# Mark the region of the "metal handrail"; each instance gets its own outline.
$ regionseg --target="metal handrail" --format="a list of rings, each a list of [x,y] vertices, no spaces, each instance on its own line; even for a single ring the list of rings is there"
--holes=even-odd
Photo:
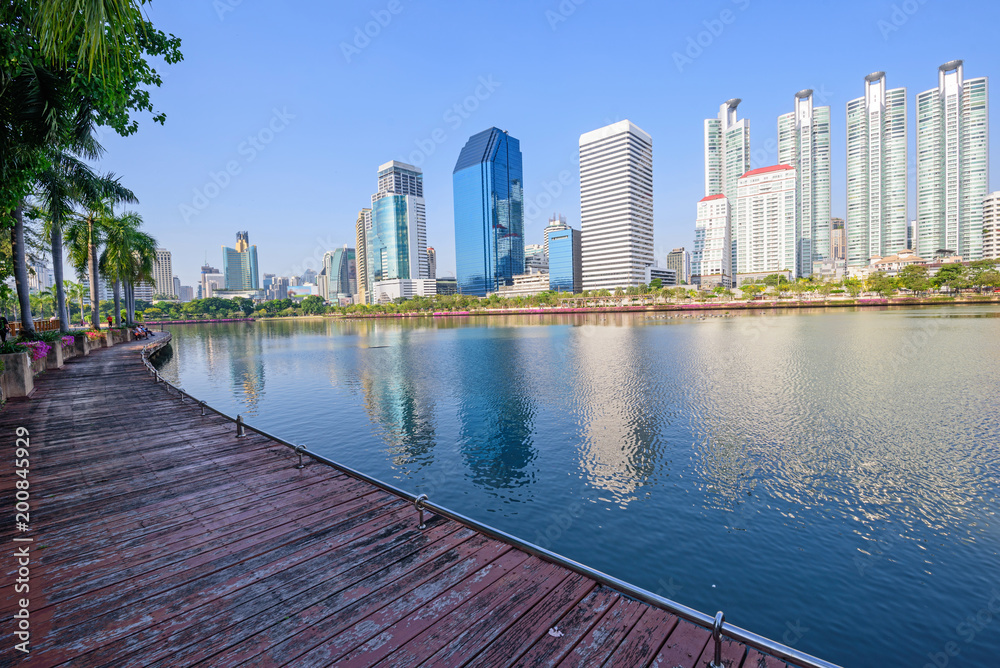
[[[149,360],[149,348],[157,345],[157,350],[172,339],[168,331],[165,339],[143,346],[141,353],[144,364],[165,388],[176,390],[182,397],[189,397],[201,406],[203,416],[206,409],[232,422],[237,423],[238,435],[250,430],[267,439],[291,448],[300,456],[307,455],[314,460],[412,503],[420,514],[419,529],[425,528],[422,511],[426,510],[466,526],[536,556],[579,573],[633,598],[662,609],[712,632],[717,658],[723,636],[804,668],[842,668],[836,664],[829,662],[724,621],[724,615],[720,612],[714,617],[644,589],[580,563],[501,530],[456,512],[429,500],[426,494],[417,495],[375,478],[309,450],[303,444],[296,444],[245,423],[240,415],[233,417],[208,405],[162,377]]]

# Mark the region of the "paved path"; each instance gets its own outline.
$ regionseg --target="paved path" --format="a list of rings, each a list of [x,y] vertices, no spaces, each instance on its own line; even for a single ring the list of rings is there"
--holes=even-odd
[[[584,576],[439,517],[429,518],[426,530],[418,529],[412,504],[316,462],[297,470],[295,453],[256,434],[234,439],[234,425],[218,416],[201,417],[199,409],[152,382],[139,357],[140,344],[133,342],[70,360],[65,368],[40,375],[33,400],[9,402],[0,414],[5,443],[13,445],[17,426],[30,429],[30,530],[21,533],[5,518],[0,535],[4,586],[1,598],[0,664],[115,666],[346,665],[574,665],[706,667],[713,649],[709,631],[624,596]],[[11,545],[30,545],[30,656],[12,650],[12,619],[19,597],[8,584],[15,576]],[[786,664],[733,642],[723,644],[727,668],[775,668]],[[8,447],[1,466],[0,505],[8,514],[14,503],[13,448]],[[31,537],[32,543],[13,543],[15,537]]]

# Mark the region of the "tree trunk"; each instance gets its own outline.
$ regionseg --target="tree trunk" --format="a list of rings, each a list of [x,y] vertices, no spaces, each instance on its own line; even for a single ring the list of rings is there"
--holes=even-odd
[[[115,320],[117,326],[121,327],[122,324],[121,319],[121,308],[120,304],[121,286],[121,282],[116,278],[113,289],[114,298]]]
[[[69,332],[69,320],[64,283],[63,260],[63,248],[62,231],[59,225],[54,222],[51,234],[51,253],[53,265],[53,275],[56,288],[56,311],[60,324],[60,331],[65,334]]]
[[[132,326],[134,323],[134,314],[133,291],[132,285],[126,282],[124,285],[125,297],[126,319],[128,326]]]
[[[22,333],[34,334],[34,326],[29,295],[28,278],[24,243],[23,202],[14,211],[15,225],[11,232],[12,253],[14,265],[15,286],[19,304]]]
[[[101,327],[100,324],[99,301],[98,295],[99,293],[97,280],[98,274],[98,267],[97,250],[96,246],[93,242],[93,219],[88,219],[88,274],[90,286],[91,311],[92,319],[92,327],[100,331]]]

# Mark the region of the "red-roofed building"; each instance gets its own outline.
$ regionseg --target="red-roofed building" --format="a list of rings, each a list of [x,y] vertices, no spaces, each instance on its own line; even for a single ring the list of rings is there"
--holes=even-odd
[[[736,201],[733,210],[737,255],[737,281],[743,275],[757,275],[790,271],[793,279],[798,277],[799,258],[797,254],[801,244],[800,228],[797,221],[796,170],[788,165],[775,165],[749,171],[738,180]]]

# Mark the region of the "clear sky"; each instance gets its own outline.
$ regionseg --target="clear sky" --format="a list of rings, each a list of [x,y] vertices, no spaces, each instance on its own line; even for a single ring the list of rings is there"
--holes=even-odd
[[[423,168],[429,244],[438,250],[438,276],[455,272],[451,170],[468,136],[495,125],[521,140],[526,198],[526,243],[541,243],[546,219],[557,210],[579,228],[578,135],[626,117],[653,136],[655,247],[661,261],[673,246],[692,246],[696,203],[703,195],[703,124],[727,98],[741,97],[740,116],[750,119],[755,167],[776,163],[776,118],[792,109],[794,93],[807,87],[833,109],[833,215],[845,213],[845,103],[863,94],[863,76],[884,69],[889,88],[907,87],[910,122],[910,163],[914,163],[914,100],[917,93],[937,86],[937,66],[952,59],[964,59],[966,77],[1000,75],[997,35],[1000,7],[995,1],[925,0],[811,2],[807,1],[715,0],[708,2],[612,2],[608,0],[469,1],[390,0],[278,3],[225,0],[173,3],[160,0],[146,7],[155,26],[182,38],[183,63],[165,68],[165,84],[151,95],[157,109],[168,114],[165,127],[143,118],[138,134],[124,139],[106,133],[101,136],[108,151],[99,168],[117,173],[136,192],[147,228],[173,255],[173,270],[185,285],[195,285],[202,261],[221,266],[221,246],[234,244],[237,230],[247,230],[258,251],[260,271],[286,275],[317,267],[324,251],[353,242],[357,210],[370,205],[378,165],[396,158]],[[991,191],[998,189],[997,141],[993,141]],[[1000,129],[996,104],[990,113],[994,133]],[[912,179],[910,218],[915,216]]]

